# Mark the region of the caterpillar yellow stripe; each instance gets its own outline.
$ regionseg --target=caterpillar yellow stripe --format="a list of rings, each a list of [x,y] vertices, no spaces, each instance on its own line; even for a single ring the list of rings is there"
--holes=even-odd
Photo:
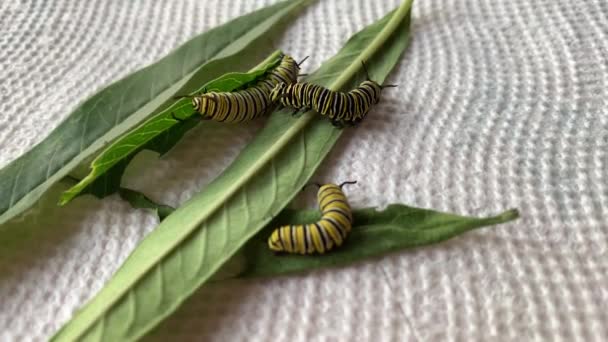
[[[270,93],[275,86],[280,83],[289,84],[296,82],[300,70],[299,65],[293,58],[287,55],[283,55],[280,64],[271,70],[267,75],[252,86],[245,89],[233,92],[211,92],[205,93],[192,97],[192,104],[195,110],[202,115],[204,119],[230,123],[235,123],[252,120],[267,113],[273,107],[270,98]]]
[[[342,189],[343,185],[357,183],[355,182],[345,182],[339,185],[333,184],[327,184],[320,186],[317,194],[317,198],[322,216],[318,222],[307,224],[284,225],[274,230],[271,234],[268,240],[268,245],[271,251],[298,254],[313,254],[317,253],[322,254],[342,245],[352,228],[353,220],[351,208]]]

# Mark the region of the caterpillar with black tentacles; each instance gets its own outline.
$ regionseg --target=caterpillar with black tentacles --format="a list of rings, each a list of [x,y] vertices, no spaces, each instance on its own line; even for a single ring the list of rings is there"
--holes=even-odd
[[[220,122],[235,123],[252,120],[265,114],[274,106],[270,98],[270,93],[275,86],[280,83],[290,84],[296,82],[299,75],[300,66],[307,58],[298,63],[291,57],[287,55],[283,55],[280,64],[274,68],[266,75],[252,86],[233,92],[204,92],[198,95],[190,96],[178,96],[175,98],[180,98],[187,97],[192,99],[192,104],[195,110],[203,116],[203,120],[212,120]]]
[[[322,216],[317,222],[308,224],[285,225],[278,228],[273,231],[268,239],[268,243],[269,249],[277,253],[282,252],[296,254],[313,254],[317,253],[322,254],[342,245],[351,230],[353,222],[352,212],[342,188],[345,184],[355,184],[357,181],[347,181],[339,185],[333,184],[317,185],[319,188],[317,196],[319,206]]]
[[[275,86],[271,93],[271,101],[279,101],[284,107],[291,107],[295,109],[294,114],[300,111],[307,111],[312,109],[320,114],[329,118],[334,126],[342,127],[346,124],[351,125],[356,125],[362,121],[368,113],[371,107],[379,102],[381,93],[383,88],[392,87],[396,87],[396,85],[382,85],[370,79],[364,63],[362,62],[366,75],[366,80],[356,88],[348,92],[333,91],[319,85],[305,82],[287,83],[280,83]]]

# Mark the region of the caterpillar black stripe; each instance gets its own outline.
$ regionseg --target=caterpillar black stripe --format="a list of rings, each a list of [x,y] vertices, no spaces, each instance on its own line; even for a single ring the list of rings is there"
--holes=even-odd
[[[346,93],[345,92],[333,91],[321,86],[315,84],[303,82],[299,83],[280,83],[276,85],[271,94],[271,100],[280,102],[283,106],[295,108],[297,110],[314,110],[320,114],[328,117],[334,125],[341,126],[345,124],[353,125],[357,124],[363,120],[369,111],[371,107],[379,102],[382,89],[388,87],[395,87],[395,85],[381,85],[374,81],[370,80],[369,75],[367,80],[363,82],[356,88]]]
[[[268,245],[271,250],[277,252],[283,252],[297,254],[311,254],[318,253],[322,254],[331,250],[337,246],[341,246],[351,230],[353,221],[352,212],[342,188],[346,184],[353,184],[357,182],[345,182],[339,185],[333,184],[326,184],[319,187],[317,198],[322,215],[319,221],[309,224],[284,225],[274,230],[268,240]]]
[[[192,96],[192,104],[195,110],[202,115],[204,119],[212,120],[221,122],[234,123],[252,120],[267,113],[273,107],[270,98],[270,94],[273,88],[279,83],[290,84],[296,81],[300,70],[299,66],[303,61],[298,63],[290,56],[284,55],[279,65],[271,70],[270,72],[252,86],[245,89],[233,92],[209,92],[194,96]]]

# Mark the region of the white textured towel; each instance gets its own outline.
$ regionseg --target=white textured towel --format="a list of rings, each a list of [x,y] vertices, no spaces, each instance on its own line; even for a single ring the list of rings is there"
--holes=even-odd
[[[354,207],[381,205],[397,202],[463,214],[488,215],[514,206],[520,209],[523,217],[516,222],[471,233],[439,245],[404,252],[349,267],[265,280],[232,281],[203,288],[163,326],[157,338],[214,341],[400,341],[489,340],[608,341],[608,102],[608,2],[604,0],[417,0],[414,6],[411,45],[388,80],[400,86],[386,91],[382,101],[358,129],[348,129],[314,179],[335,181],[358,179],[358,186],[348,188]],[[4,0],[0,2],[0,166],[4,166],[43,139],[81,101],[109,83],[160,58],[193,35],[265,5],[272,1],[150,1]],[[0,250],[0,341],[45,340],[102,287],[142,237],[157,225],[155,217],[112,196],[101,201],[86,197],[67,209],[36,223],[9,251]],[[171,205],[180,204],[214,178],[235,156],[263,123],[253,125],[198,127],[147,173],[127,180],[127,184]],[[303,70],[311,71],[336,52],[349,36],[398,5],[398,0],[376,1],[319,0],[294,21],[279,46],[297,58],[311,55]]]

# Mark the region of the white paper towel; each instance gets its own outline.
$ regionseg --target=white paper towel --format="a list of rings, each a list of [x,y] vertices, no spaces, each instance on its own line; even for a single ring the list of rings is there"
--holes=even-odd
[[[399,202],[463,214],[490,215],[511,207],[519,208],[523,216],[517,222],[468,234],[440,245],[408,251],[349,267],[265,280],[228,282],[204,287],[161,328],[156,339],[228,341],[368,341],[523,340],[604,341],[608,339],[608,235],[607,231],[608,177],[608,3],[604,0],[417,0],[414,7],[411,45],[388,81],[400,86],[386,91],[382,100],[360,127],[348,130],[314,179],[333,181],[359,179],[358,186],[347,189],[355,208]],[[107,84],[162,57],[191,36],[272,2],[259,0],[158,2],[154,1],[10,1],[0,1],[0,167],[5,165],[42,140],[78,103]],[[23,238],[0,253],[0,341],[46,340],[101,288],[142,237],[157,225],[153,214],[133,209],[114,196],[101,201],[83,197],[69,209],[34,223],[34,228],[23,229]],[[263,122],[252,125],[199,127],[147,173],[126,183],[172,205],[185,201],[230,163]],[[340,48],[349,36],[397,6],[398,0],[372,1],[320,0],[296,19],[279,46],[296,57],[312,56],[303,67],[311,72]]]

